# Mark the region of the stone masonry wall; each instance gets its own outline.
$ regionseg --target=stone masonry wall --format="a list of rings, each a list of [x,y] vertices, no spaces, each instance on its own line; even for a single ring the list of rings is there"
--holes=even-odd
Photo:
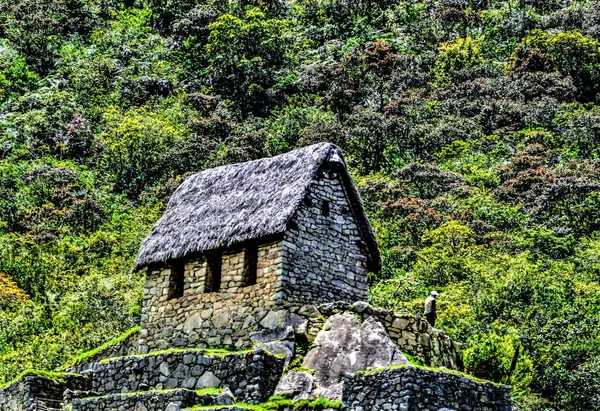
[[[72,407],[71,411],[96,411],[119,410],[130,410],[139,411],[146,410],[161,411],[173,408],[166,408],[173,403],[180,407],[213,405],[215,399],[215,395],[200,394],[195,391],[183,389],[168,391],[151,391],[140,393],[113,394],[101,397],[75,398],[72,401]]]
[[[480,383],[456,374],[427,370],[410,366],[399,368],[393,368],[378,370],[371,372],[354,374],[345,378],[343,389],[343,405],[342,409],[356,411],[402,410],[407,411],[427,410],[438,411],[442,409],[449,411],[508,411],[512,410],[508,387],[495,385],[491,383]]]
[[[335,170],[326,168],[320,171],[318,176],[310,186],[305,200],[296,212],[289,230],[285,233],[283,241],[283,289],[286,301],[295,304],[316,304],[335,301],[347,301],[352,302],[367,299],[367,251],[362,245],[362,239],[339,175]],[[328,206],[323,206],[323,202],[328,202]]]
[[[245,267],[245,251],[244,247],[222,251],[222,279],[219,291],[205,293],[204,283],[207,271],[207,260],[204,256],[186,262],[183,296],[175,299],[168,299],[171,268],[156,269],[149,272],[144,293],[144,301],[141,320],[143,329],[140,335],[140,353],[171,347],[226,347],[245,348],[251,345],[248,335],[252,332],[260,329],[259,324],[273,306],[279,305],[281,297],[282,251],[282,240],[273,240],[258,246],[258,256],[256,285],[242,286]]]
[[[82,390],[87,388],[88,381],[82,377],[77,375],[66,374],[62,380],[55,380],[42,375],[27,375],[20,379],[0,389],[0,410],[5,411],[36,411],[36,400],[53,408],[58,408],[63,399],[63,394],[66,389],[78,390]]]
[[[266,400],[273,392],[283,370],[284,358],[264,352],[246,352],[223,355],[210,355],[201,350],[183,350],[152,355],[134,356],[110,359],[96,364],[93,369],[91,387],[99,396],[116,393],[181,388],[196,390],[207,388],[229,388],[236,398],[243,401],[258,402]]]

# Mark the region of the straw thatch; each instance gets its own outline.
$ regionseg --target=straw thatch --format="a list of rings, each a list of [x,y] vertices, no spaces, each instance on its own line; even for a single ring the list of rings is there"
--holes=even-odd
[[[367,246],[372,269],[379,270],[380,260],[376,241],[363,209],[362,204],[350,177],[347,172],[339,149],[332,144],[321,143],[273,157],[210,169],[191,176],[184,181],[170,199],[166,212],[153,227],[148,236],[143,242],[135,262],[135,269],[154,264],[166,262],[209,250],[225,247],[238,243],[284,232],[288,223],[305,196],[310,185],[321,165],[330,158],[340,159],[342,179]]]

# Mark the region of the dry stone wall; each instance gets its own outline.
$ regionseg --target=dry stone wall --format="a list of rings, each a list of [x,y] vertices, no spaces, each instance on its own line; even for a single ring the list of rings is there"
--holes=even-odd
[[[294,304],[316,304],[334,301],[347,301],[352,302],[367,299],[367,253],[358,227],[338,172],[333,169],[323,169],[310,186],[304,202],[298,209],[283,240],[283,277],[285,301]]]
[[[88,384],[88,380],[81,376],[73,374],[66,374],[59,380],[52,379],[42,375],[27,375],[20,379],[0,389],[0,410],[5,411],[36,411],[36,401],[41,405],[46,405],[56,409],[62,404],[64,392],[68,389],[75,390],[83,390],[87,388]]]
[[[414,411],[421,410],[442,411],[508,411],[512,410],[508,387],[495,385],[491,383],[480,383],[456,374],[427,370],[410,366],[386,369],[365,373],[359,373],[346,377],[343,388],[343,405],[342,409],[356,411],[374,411],[391,410]]]
[[[98,351],[97,353],[86,358],[81,362],[71,366],[67,367],[66,371],[69,372],[78,373],[91,368],[93,364],[103,359],[110,358],[119,357],[138,354],[140,332],[139,330],[130,333],[126,338],[115,344],[109,345]]]
[[[207,258],[203,256],[185,263],[183,296],[179,298],[169,299],[169,288],[171,273],[171,267],[152,270],[148,273],[141,321],[143,330],[140,335],[139,352],[142,353],[174,347],[225,347],[246,348],[251,345],[249,334],[260,329],[260,323],[267,315],[271,308],[280,305],[281,293],[282,255],[282,240],[274,240],[258,246],[257,281],[254,285],[242,286],[242,279],[245,267],[245,248],[227,250],[222,253],[222,275],[221,288],[215,292],[205,292],[205,281],[208,265]]]
[[[118,392],[130,392],[182,388],[193,390],[209,388],[229,388],[235,397],[244,401],[259,402],[266,400],[273,392],[283,369],[284,358],[264,352],[245,352],[222,355],[210,355],[201,350],[184,350],[151,355],[133,356],[110,359],[94,365],[90,388],[100,396]]]
[[[192,390],[182,389],[177,390],[163,391],[149,391],[141,393],[134,393],[112,394],[100,397],[76,398],[72,399],[72,407],[71,411],[105,411],[109,410],[160,411],[166,410],[171,404],[171,409],[177,409],[184,407],[200,405],[202,406],[215,404],[216,395],[200,394]]]

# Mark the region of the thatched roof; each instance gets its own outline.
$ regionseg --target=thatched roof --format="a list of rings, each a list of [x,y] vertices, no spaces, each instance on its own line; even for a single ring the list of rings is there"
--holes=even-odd
[[[380,258],[375,238],[367,219],[359,196],[346,169],[341,153],[335,145],[322,143],[296,150],[274,157],[209,169],[187,178],[171,197],[165,213],[153,227],[148,236],[143,242],[135,262],[135,269],[184,257],[194,254],[276,234],[286,231],[288,223],[303,200],[311,183],[322,165],[330,159],[338,159],[344,185],[369,253],[370,269],[377,272],[380,267]]]

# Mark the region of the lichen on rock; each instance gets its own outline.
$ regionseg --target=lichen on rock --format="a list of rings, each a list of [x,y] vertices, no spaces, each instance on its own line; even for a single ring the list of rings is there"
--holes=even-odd
[[[314,376],[316,383],[315,395],[327,398],[334,401],[341,400],[343,379],[345,374],[353,373],[360,370],[367,370],[391,365],[408,364],[409,362],[397,346],[393,343],[382,324],[371,317],[367,317],[363,322],[356,316],[349,313],[332,315],[327,321],[323,329],[318,334],[311,349],[307,354],[302,365],[307,368],[315,370]]]

